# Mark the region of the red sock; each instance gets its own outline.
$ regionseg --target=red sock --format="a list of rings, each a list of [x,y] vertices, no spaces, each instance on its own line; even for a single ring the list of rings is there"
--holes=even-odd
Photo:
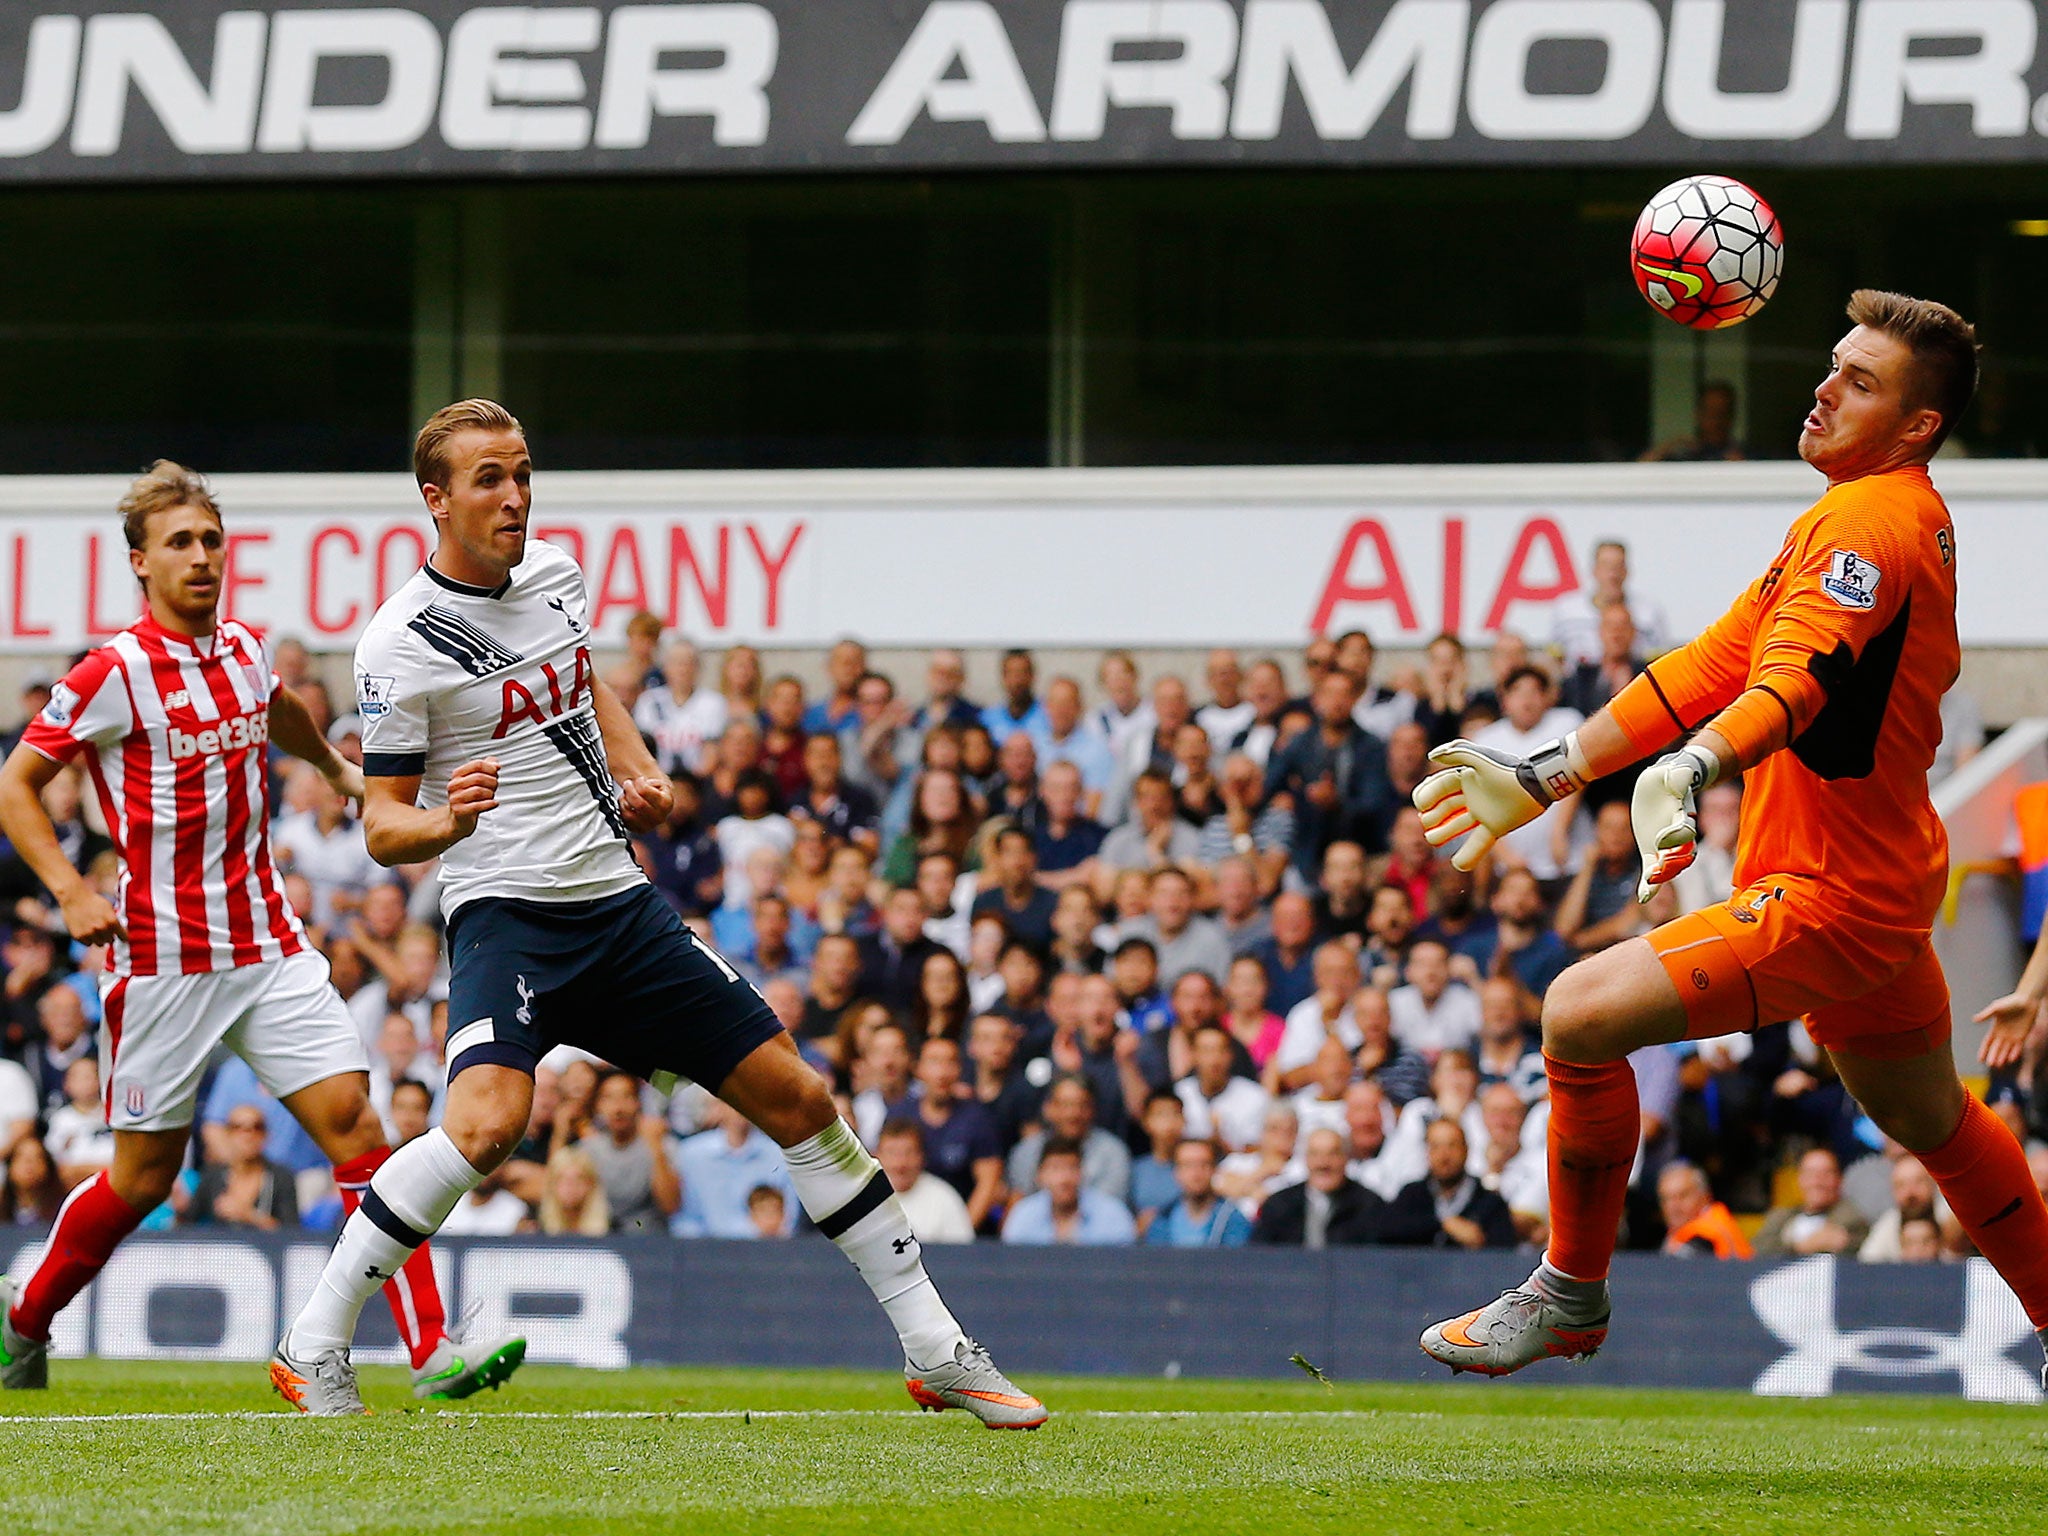
[[[1548,1148],[1551,1234],[1546,1257],[1552,1267],[1575,1280],[1598,1280],[1608,1274],[1641,1131],[1639,1100],[1634,1072],[1626,1060],[1595,1066],[1568,1063],[1545,1055],[1551,1106],[1548,1128]]]
[[[100,1272],[121,1240],[135,1229],[146,1212],[137,1211],[113,1191],[108,1175],[104,1172],[73,1190],[60,1209],[43,1258],[22,1287],[9,1321],[27,1339],[47,1340],[54,1317]]]
[[[423,1366],[446,1334],[445,1315],[427,1243],[420,1244],[396,1275],[382,1288],[415,1369]],[[344,1207],[345,1217],[354,1215],[376,1170],[391,1156],[391,1148],[383,1146],[335,1167],[334,1176]]]
[[[1973,1095],[1955,1132],[1940,1149],[1919,1155],[1968,1235],[2015,1293],[2036,1328],[2048,1327],[2048,1209],[2033,1181],[2024,1152],[2006,1125]]]

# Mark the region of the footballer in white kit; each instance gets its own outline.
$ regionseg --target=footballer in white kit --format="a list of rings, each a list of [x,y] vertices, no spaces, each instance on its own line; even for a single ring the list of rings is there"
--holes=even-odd
[[[594,670],[582,572],[567,554],[528,537],[532,465],[522,428],[500,404],[475,399],[444,408],[419,432],[414,474],[436,525],[437,546],[427,565],[379,608],[356,650],[357,704],[364,721],[365,829],[372,857],[389,865],[439,858],[451,961],[444,1124],[398,1151],[373,1180],[305,1307],[281,1339],[272,1369],[325,1384],[313,1412],[360,1413],[347,1350],[374,1276],[399,1268],[463,1197],[508,1156],[527,1128],[536,1063],[555,1044],[576,1045],[641,1078],[689,1077],[730,1103],[783,1147],[795,1189],[819,1230],[845,1250],[898,1329],[911,1396],[926,1409],[962,1408],[992,1427],[1032,1428],[1045,1421],[1045,1407],[1010,1383],[946,1310],[922,1265],[918,1244],[886,1176],[838,1115],[830,1095],[753,987],[689,931],[640,871],[629,838],[666,817],[672,792],[628,713]]]
[[[203,477],[163,460],[132,485],[119,510],[146,608],[136,623],[84,657],[67,675],[0,772],[0,826],[57,900],[73,939],[112,946],[102,988],[100,1063],[115,1151],[112,1167],[74,1190],[61,1208],[42,1260],[25,1276],[0,1278],[0,1386],[45,1386],[50,1323],[148,1212],[162,1203],[182,1165],[202,1079],[215,1049],[225,1043],[299,1120],[329,1159],[349,1209],[390,1152],[367,1095],[368,1062],[352,1020],[285,898],[270,847],[267,754],[271,742],[315,765],[342,794],[361,799],[361,775],[323,739],[304,707],[278,682],[265,641],[246,625],[217,616],[226,549],[220,512]],[[465,1396],[516,1368],[524,1342],[507,1338],[466,1359],[449,1338],[432,1268],[423,1255],[385,1279],[421,1396]],[[64,858],[38,796],[70,764],[85,769],[123,866],[118,896],[109,903]]]

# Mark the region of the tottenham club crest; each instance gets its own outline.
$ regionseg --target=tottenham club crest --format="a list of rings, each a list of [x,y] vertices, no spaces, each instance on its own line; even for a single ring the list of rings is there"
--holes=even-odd
[[[1840,549],[1832,553],[1829,570],[1821,581],[1822,590],[1835,602],[1844,608],[1867,611],[1874,607],[1881,573],[1876,566],[1852,550]]]
[[[366,721],[374,721],[382,718],[389,712],[391,695],[395,684],[395,678],[358,673],[356,678],[358,713]]]

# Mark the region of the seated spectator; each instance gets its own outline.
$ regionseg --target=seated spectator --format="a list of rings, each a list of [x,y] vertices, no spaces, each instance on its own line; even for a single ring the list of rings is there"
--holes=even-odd
[[[818,897],[816,917],[823,934],[847,937],[857,942],[873,936],[879,926],[879,913],[868,898],[872,861],[865,851],[857,847],[845,846],[833,850],[827,865],[826,882]]]
[[[1175,786],[1176,812],[1182,820],[1200,830],[1223,810],[1219,783],[1214,770],[1212,742],[1200,725],[1191,721],[1177,729],[1172,740],[1173,761],[1169,772]]]
[[[996,884],[974,900],[972,911],[974,917],[992,913],[1002,919],[1012,936],[1042,952],[1050,947],[1053,937],[1052,921],[1059,897],[1038,880],[1037,855],[1032,835],[1016,825],[1005,826],[995,835],[992,871]]]
[[[1217,986],[1204,971],[1189,971],[1175,985],[1171,999],[1172,1021],[1170,1028],[1140,1037],[1132,1061],[1147,1090],[1172,1086],[1194,1071],[1194,1042],[1198,1031],[1221,1025],[1221,998]],[[1255,1079],[1257,1069],[1245,1049],[1225,1030],[1234,1075]]]
[[[977,1099],[961,1096],[961,1050],[957,1039],[927,1038],[919,1049],[910,1103],[924,1134],[924,1156],[929,1169],[959,1192],[977,1229],[987,1220],[1004,1197],[1002,1145],[992,1117]]]
[[[1543,895],[1535,876],[1524,867],[1503,871],[1497,879],[1489,907],[1497,921],[1495,948],[1478,966],[1484,975],[1512,980],[1519,989],[1521,1012],[1526,1019],[1539,1017],[1542,995],[1577,955],[1546,922]]]
[[[1155,722],[1154,711],[1142,694],[1138,669],[1128,652],[1119,649],[1106,652],[1098,668],[1098,681],[1105,702],[1089,715],[1089,723],[1102,733],[1118,762],[1123,762],[1134,738],[1141,739],[1149,734]]]
[[[1417,704],[1414,722],[1423,732],[1428,747],[1443,745],[1461,734],[1461,719],[1474,701],[1490,701],[1497,715],[1498,705],[1489,690],[1475,690],[1471,684],[1468,656],[1463,642],[1455,634],[1443,633],[1432,639],[1426,648],[1422,692]]]
[[[1265,966],[1255,955],[1244,954],[1233,961],[1226,978],[1224,991],[1225,1009],[1221,1021],[1251,1058],[1254,1066],[1262,1072],[1278,1049],[1284,1035],[1285,1021],[1268,1008],[1269,985]]]
[[[807,779],[802,752],[809,737],[801,725],[806,704],[802,681],[785,673],[773,679],[767,687],[762,712],[761,766],[769,772],[783,801],[789,802],[801,797]]]
[[[1841,1166],[1833,1151],[1818,1147],[1802,1156],[1797,1169],[1798,1205],[1773,1207],[1752,1242],[1758,1257],[1770,1258],[1824,1253],[1841,1254],[1859,1248],[1869,1235],[1869,1222],[1843,1195]]]
[[[1194,720],[1210,737],[1214,754],[1220,757],[1229,751],[1236,740],[1254,721],[1255,709],[1244,693],[1245,676],[1236,651],[1219,647],[1209,653],[1204,669],[1212,700],[1195,711]]]
[[[1180,678],[1166,673],[1154,681],[1147,731],[1127,739],[1118,766],[1118,772],[1098,814],[1107,825],[1123,821],[1132,807],[1139,779],[1148,772],[1164,775],[1170,784],[1175,775],[1174,744],[1182,728],[1192,722],[1193,712],[1187,688]]]
[[[1127,1064],[1124,1054],[1134,1052],[1140,1038],[1121,1026],[1119,1004],[1113,983],[1104,976],[1084,977],[1077,996],[1075,1024],[1070,1034],[1057,1032],[1046,1058],[1058,1073],[1083,1075],[1093,1088],[1097,1117],[1103,1129],[1120,1138],[1130,1119],[1125,1080],[1127,1068],[1139,1087],[1152,1092],[1136,1071],[1134,1058]]]
[[[1412,804],[1413,792],[1434,769],[1427,756],[1430,746],[1426,729],[1418,723],[1411,721],[1396,727],[1388,740],[1388,775],[1398,804]]]
[[[1009,1019],[1017,1026],[1020,1036],[1020,1050],[1027,1058],[1042,1054],[1048,1049],[1055,1027],[1046,1009],[1045,966],[1039,950],[1021,939],[1011,939],[1005,945],[1000,962],[1003,990],[1001,998],[989,1010]]]
[[[501,1167],[505,1187],[529,1207],[538,1208],[544,1189],[547,1164],[557,1143],[555,1117],[560,1104],[559,1073],[544,1062],[536,1066],[526,1134]]]
[[[983,708],[981,719],[992,741],[999,748],[1015,734],[1025,734],[1037,746],[1042,745],[1051,735],[1045,709],[1035,696],[1035,661],[1029,651],[1020,648],[1005,651],[1000,664],[1001,701]]]
[[[1570,665],[1560,686],[1560,703],[1588,718],[1607,705],[1634,677],[1644,670],[1645,658],[1638,653],[1636,628],[1627,604],[1618,600],[1601,605],[1598,615],[1598,656]]]
[[[1276,891],[1288,866],[1295,834],[1295,817],[1285,796],[1266,796],[1262,766],[1241,752],[1227,756],[1216,782],[1214,807],[1200,824],[1199,864],[1215,868],[1232,859],[1241,860],[1251,876],[1254,897]]]
[[[914,886],[923,902],[926,913],[924,935],[954,955],[964,965],[971,951],[972,906],[978,887],[974,876],[962,874],[951,856],[942,852],[927,854],[918,860]]]
[[[1233,736],[1225,749],[1246,756],[1263,774],[1279,737],[1280,717],[1288,702],[1285,674],[1275,660],[1267,658],[1254,663],[1246,674],[1245,694],[1252,711],[1250,722]]]
[[[1526,1104],[1547,1097],[1547,1076],[1540,1048],[1533,1044],[1520,1007],[1520,988],[1508,978],[1492,977],[1479,987],[1480,1029],[1476,1062],[1482,1087],[1504,1082],[1513,1088]]]
[[[1431,873],[1428,916],[1414,931],[1414,940],[1442,943],[1451,954],[1453,962],[1468,978],[1481,972],[1491,962],[1499,944],[1497,916],[1476,904],[1473,876],[1459,870],[1447,860],[1439,860]]]
[[[870,790],[846,777],[839,737],[823,732],[806,738],[803,750],[804,788],[788,809],[792,821],[816,823],[832,841],[858,845],[872,852],[879,846],[880,805]]]
[[[1148,770],[1138,776],[1132,788],[1132,817],[1109,830],[1098,851],[1097,893],[1104,900],[1112,894],[1115,875],[1128,869],[1154,870],[1170,865],[1192,865],[1200,859],[1201,833],[1177,815],[1174,790],[1170,774],[1163,770]]]
[[[1043,701],[1047,730],[1038,745],[1042,761],[1042,781],[1050,781],[1055,767],[1072,768],[1081,797],[1077,802],[1091,816],[1115,777],[1116,763],[1109,742],[1100,729],[1084,717],[1081,690],[1075,679],[1063,676],[1052,679]]]
[[[252,1105],[239,1105],[226,1116],[226,1157],[205,1166],[187,1218],[195,1224],[224,1223],[269,1231],[298,1226],[297,1192],[293,1170],[266,1159],[264,1148],[269,1126],[262,1112]]]
[[[964,965],[950,950],[938,949],[927,956],[920,976],[918,991],[909,1013],[912,1033],[921,1038],[940,1037],[964,1041],[969,1015],[968,984]]]
[[[1390,1006],[1386,994],[1369,987],[1361,988],[1352,1001],[1352,1017],[1360,1042],[1354,1057],[1359,1074],[1377,1084],[1396,1107],[1429,1093],[1431,1065],[1418,1054],[1404,1048],[1393,1038]]]
[[[879,1024],[870,1034],[853,1073],[853,1122],[862,1143],[872,1149],[886,1120],[908,1111],[914,1061],[906,1028],[892,1021]]]
[[[1074,884],[1059,892],[1053,918],[1053,937],[1048,949],[1048,960],[1056,971],[1087,975],[1102,971],[1109,957],[1094,939],[1100,914],[1092,892],[1086,885]]]
[[[53,1111],[66,1100],[65,1079],[71,1067],[78,1061],[96,1054],[96,1040],[90,1031],[84,1005],[77,991],[63,984],[49,988],[38,1000],[35,1009],[42,1037],[29,1047],[26,1060],[36,1084],[44,1112]]]
[[[966,665],[964,656],[958,649],[939,649],[931,652],[927,664],[927,699],[912,718],[912,726],[921,736],[945,725],[961,726],[978,721],[981,715],[980,707],[965,699]]]
[[[1142,1125],[1148,1142],[1148,1152],[1132,1161],[1129,1202],[1133,1209],[1141,1237],[1148,1231],[1150,1222],[1178,1193],[1174,1167],[1175,1150],[1185,1136],[1185,1112],[1176,1093],[1154,1091],[1146,1101]]]
[[[705,1104],[702,1130],[680,1142],[674,1149],[674,1165],[681,1184],[681,1201],[668,1228],[677,1237],[755,1238],[758,1234],[752,1197],[764,1186],[792,1196],[795,1192],[780,1148],[735,1110],[714,1097]],[[785,1199],[783,1235],[793,1229],[794,1201]]]
[[[1122,1201],[1083,1184],[1081,1149],[1077,1142],[1058,1136],[1045,1144],[1037,1161],[1037,1190],[1014,1204],[1003,1224],[1002,1240],[1012,1244],[1130,1245],[1137,1235],[1132,1216]]]
[[[601,1077],[594,1102],[595,1121],[589,1133],[578,1144],[598,1170],[614,1229],[628,1234],[658,1231],[681,1207],[681,1190],[663,1144],[666,1128],[659,1118],[641,1115],[639,1082],[627,1073],[615,1071]]]
[[[824,935],[814,956],[798,1034],[800,1040],[820,1043],[830,1054],[838,1049],[833,1043],[844,1015],[857,996],[862,964],[861,949],[853,937],[844,933]],[[843,1059],[838,1064],[843,1067],[851,1065]]]
[[[1559,903],[1555,924],[1559,936],[1581,954],[1592,953],[1641,934],[1675,914],[1675,901],[1668,887],[1661,887],[1648,905],[1639,904],[1636,895],[1642,860],[1634,838],[1629,804],[1616,800],[1600,807],[1595,819],[1594,843]]]
[[[1093,1084],[1087,1076],[1071,1074],[1055,1079],[1047,1091],[1042,1112],[1043,1128],[1020,1141],[1007,1160],[1008,1185],[1013,1192],[1037,1188],[1038,1165],[1046,1147],[1056,1142],[1071,1142],[1081,1153],[1087,1187],[1121,1203],[1128,1200],[1131,1181],[1131,1155],[1123,1140],[1101,1128]]]
[[[1118,943],[1114,952],[1109,973],[1129,1028],[1143,1037],[1172,1026],[1175,1012],[1159,989],[1159,970],[1157,950],[1150,940],[1142,937],[1129,937]]]
[[[551,1236],[569,1235],[604,1236],[612,1229],[611,1215],[596,1163],[580,1145],[557,1148],[547,1163],[538,1221],[541,1232]]]
[[[1696,393],[1693,432],[1660,442],[1641,454],[1638,462],[1740,462],[1748,456],[1736,436],[1737,398],[1734,385],[1713,379],[1702,384]],[[1611,589],[1618,591],[1626,575],[1626,553],[1623,545],[1610,541],[1596,547],[1594,559],[1595,585],[1589,590],[1559,600],[1557,624],[1561,635],[1573,639],[1577,630],[1564,627],[1569,623],[1580,622],[1577,605],[1610,590],[1610,583],[1601,579],[1604,571],[1612,568],[1618,551],[1622,576],[1611,583]]]
[[[388,1139],[394,1148],[401,1147],[426,1134],[432,1127],[434,1095],[426,1085],[413,1079],[402,1079],[392,1087],[388,1125]]]
[[[1315,992],[1287,1013],[1281,1039],[1265,1070],[1273,1092],[1291,1092],[1310,1081],[1315,1059],[1327,1038],[1337,1038],[1349,1049],[1356,1049],[1360,1042],[1351,1003],[1360,990],[1360,973],[1356,953],[1341,941],[1329,941],[1317,947],[1314,959]]]
[[[961,869],[978,868],[969,853],[979,819],[962,773],[956,769],[928,768],[919,776],[912,791],[912,803],[908,826],[890,847],[882,872],[882,879],[893,887],[911,884],[918,860],[926,854],[942,851],[952,856]]]
[[[1250,954],[1254,948],[1271,937],[1272,929],[1270,915],[1262,904],[1258,875],[1249,859],[1232,855],[1219,861],[1213,869],[1213,885],[1217,904],[1215,918],[1223,933],[1233,959]]]
[[[278,818],[273,825],[273,845],[280,868],[304,877],[311,887],[313,919],[317,925],[328,926],[357,904],[369,887],[386,879],[384,871],[370,858],[361,824],[340,792],[308,764],[294,763],[289,775],[293,801],[303,799],[304,808]]]
[[[1752,1246],[1726,1205],[1714,1198],[1703,1171],[1689,1163],[1677,1159],[1665,1165],[1657,1181],[1657,1196],[1667,1230],[1663,1251],[1672,1256],[1691,1257],[1705,1256],[1717,1259],[1748,1259],[1754,1257]]]
[[[45,1144],[67,1189],[113,1163],[114,1138],[105,1118],[97,1058],[86,1055],[73,1062],[65,1077],[65,1102],[49,1115]]]
[[[1214,1141],[1192,1137],[1182,1140],[1175,1149],[1173,1167],[1178,1196],[1161,1209],[1146,1230],[1144,1241],[1150,1245],[1180,1247],[1237,1247],[1249,1243],[1253,1226],[1235,1205],[1219,1196],[1215,1184],[1219,1152]]]
[[[1317,892],[1313,899],[1318,935],[1322,941],[1349,939],[1362,948],[1367,938],[1367,918],[1371,900],[1367,884],[1367,861],[1364,849],[1354,842],[1341,840],[1331,843],[1324,852]]]
[[[1470,1054],[1455,1048],[1443,1051],[1431,1068],[1429,1094],[1409,1100],[1401,1109],[1384,1155],[1398,1189],[1424,1176],[1428,1162],[1427,1132],[1439,1120],[1448,1119],[1458,1123],[1465,1134],[1468,1147],[1485,1139],[1485,1126],[1477,1100],[1479,1077]]]
[[[1929,1219],[1942,1229],[1953,1225],[1953,1219],[1933,1179],[1919,1159],[1904,1154],[1890,1165],[1891,1206],[1874,1220],[1856,1256],[1864,1263],[1903,1262],[1903,1231],[1906,1223]],[[2048,1158],[2039,1158],[2040,1165],[2048,1167]],[[2030,1166],[2037,1163],[2037,1155],[2030,1155]]]
[[[459,1200],[435,1235],[508,1237],[534,1228],[527,1204],[505,1188],[502,1167],[484,1176],[477,1186]]]
[[[422,1045],[432,1038],[437,1017],[445,1013],[446,982],[441,970],[442,943],[439,933],[424,923],[406,922],[389,948],[376,945],[366,937],[357,941],[380,974],[357,990],[347,1004],[366,1046],[375,1044],[389,1014],[399,1012],[412,1021],[417,1039]]]
[[[757,767],[744,770],[735,778],[732,809],[718,820],[714,829],[725,873],[723,905],[747,910],[756,892],[748,874],[749,858],[757,849],[768,848],[786,858],[794,845],[795,833],[792,821],[776,809],[775,787],[766,771]],[[737,723],[729,729],[736,731],[742,727]]]
[[[1267,1111],[1257,1148],[1225,1155],[1217,1167],[1216,1182],[1218,1191],[1234,1201],[1247,1217],[1255,1219],[1265,1198],[1276,1191],[1301,1182],[1306,1170],[1298,1155],[1300,1144],[1300,1122],[1290,1102],[1274,1102]]]
[[[1227,1030],[1210,1022],[1195,1029],[1190,1040],[1191,1070],[1173,1085],[1186,1111],[1187,1135],[1196,1139],[1218,1141],[1230,1151],[1247,1150],[1258,1143],[1270,1097],[1253,1078],[1235,1072],[1238,1048]]]
[[[1303,1131],[1331,1128],[1342,1132],[1347,1130],[1346,1094],[1355,1072],[1352,1054],[1342,1041],[1334,1037],[1326,1038],[1313,1063],[1311,1080],[1291,1097]]]
[[[661,683],[644,689],[633,706],[634,723],[653,744],[656,758],[664,774],[705,772],[712,744],[725,732],[729,716],[729,704],[719,693],[699,685],[701,659],[695,644],[677,634],[661,649]]]
[[[1312,697],[1316,725],[1278,746],[1266,765],[1266,795],[1287,794],[1295,816],[1294,866],[1305,880],[1314,880],[1324,848],[1341,838],[1356,841],[1371,853],[1387,846],[1387,831],[1397,807],[1387,769],[1384,739],[1362,728],[1352,716],[1359,701],[1359,688],[1349,674],[1335,668],[1316,683]]]
[[[877,998],[900,1013],[907,1014],[916,996],[925,958],[942,947],[924,935],[926,908],[916,888],[906,885],[890,891],[883,904],[880,930],[861,945],[860,993]]]
[[[1055,892],[1092,882],[1096,872],[1095,859],[1107,832],[1085,812],[1086,797],[1082,772],[1072,761],[1061,760],[1050,763],[1041,777],[1039,810],[1029,831],[1037,857],[1040,880]]]
[[[676,910],[686,916],[707,914],[720,906],[723,898],[724,868],[714,831],[702,818],[701,782],[692,774],[678,774],[671,777],[672,802],[670,812],[661,825],[637,838],[638,859],[653,885]]]
[[[265,1159],[288,1168],[293,1175],[318,1171],[324,1176],[330,1165],[326,1157],[294,1116],[263,1088],[252,1070],[240,1056],[228,1056],[215,1073],[200,1115],[202,1145],[207,1162],[224,1163],[239,1155],[238,1138],[227,1130],[227,1121],[240,1107],[251,1106],[265,1121],[268,1133],[262,1149]]]
[[[1126,930],[1125,937],[1141,937],[1154,944],[1160,980],[1169,988],[1188,971],[1200,970],[1220,986],[1231,959],[1229,945],[1216,921],[1195,912],[1195,881],[1181,868],[1169,866],[1156,871],[1151,883],[1149,912]]]
[[[1419,941],[1412,946],[1406,968],[1406,984],[1392,990],[1388,999],[1394,1035],[1404,1048],[1431,1060],[1448,1048],[1471,1052],[1480,1034],[1480,1005],[1470,987],[1451,979],[1448,950],[1438,941]]]
[[[436,1059],[422,1049],[411,1020],[401,1012],[388,1013],[377,1038],[369,1079],[370,1102],[396,1146],[396,1136],[392,1126],[392,1098],[396,1084],[411,1080],[425,1085],[431,1099],[445,1084],[444,1070]]]
[[[17,1140],[6,1159],[4,1179],[0,1179],[0,1226],[46,1226],[54,1222],[65,1193],[56,1163],[42,1142],[30,1135]],[[281,1179],[288,1192],[292,1185],[288,1173]],[[295,1205],[290,1207],[291,1225],[296,1222]],[[256,1145],[260,1160],[260,1117]]]
[[[1499,1195],[1507,1206],[1521,1241],[1537,1243],[1547,1236],[1549,1207],[1547,1151],[1543,1140],[1527,1138],[1529,1105],[1511,1084],[1496,1081],[1480,1090],[1479,1102],[1485,1137],[1477,1143],[1468,1167],[1487,1189]]]
[[[1380,1240],[1390,1244],[1464,1248],[1513,1247],[1519,1239],[1506,1202],[1468,1171],[1469,1145],[1464,1131],[1455,1119],[1446,1117],[1431,1123],[1426,1134],[1427,1174],[1402,1189],[1386,1210]]]
[[[1367,983],[1385,992],[1400,984],[1410,948],[1414,940],[1415,914],[1407,893],[1398,886],[1381,886],[1374,889],[1367,912],[1365,941],[1358,951],[1360,969]]]
[[[889,1120],[879,1133],[876,1156],[901,1204],[914,1235],[924,1244],[965,1244],[974,1241],[975,1225],[965,1202],[952,1185],[926,1170],[924,1155],[924,1131],[918,1120],[906,1117]]]
[[[1048,1054],[1023,1061],[1019,1049],[1021,1032],[1015,1024],[998,1014],[978,1015],[967,1028],[967,1068],[974,1097],[989,1113],[1005,1156],[1022,1137],[1026,1124],[1037,1119],[1044,1092],[1039,1083],[1049,1083],[1057,1067]],[[1064,1026],[1070,1042],[1076,1037],[1080,1010],[1077,1003],[1062,1010],[1071,1014]],[[1079,978],[1059,978],[1073,983],[1072,991],[1079,992]],[[1068,989],[1058,985],[1055,992],[1064,997]]]
[[[1379,1084],[1369,1079],[1356,1079],[1347,1086],[1345,1097],[1345,1130],[1349,1159],[1347,1175],[1383,1200],[1392,1199],[1405,1184],[1394,1161],[1385,1156],[1386,1148],[1398,1122],[1395,1107]]]
[[[1273,1191],[1261,1204],[1252,1239],[1257,1244],[1317,1249],[1378,1242],[1385,1202],[1347,1176],[1344,1139],[1334,1131],[1321,1130],[1306,1137],[1306,1181]]]
[[[1268,1006],[1284,1017],[1315,991],[1314,958],[1316,952],[1314,908],[1306,895],[1296,892],[1283,892],[1274,899],[1271,910],[1272,937],[1255,943],[1249,952],[1265,966],[1269,984]]]
[[[1422,828],[1418,811],[1410,803],[1402,802],[1391,820],[1387,854],[1370,862],[1366,883],[1377,892],[1387,890],[1400,891],[1407,904],[1408,927],[1403,936],[1427,917],[1431,886],[1439,861]]]
[[[1900,1263],[1927,1264],[1940,1262],[1943,1255],[1943,1242],[1941,1229],[1931,1217],[1914,1217],[1902,1223],[1899,1236]]]

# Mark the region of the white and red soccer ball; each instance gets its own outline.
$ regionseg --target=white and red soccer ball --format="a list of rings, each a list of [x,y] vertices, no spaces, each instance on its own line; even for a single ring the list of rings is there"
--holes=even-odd
[[[1740,181],[1717,175],[1695,175],[1670,184],[1652,198],[1637,220],[1631,247],[1631,265],[1636,283],[1646,300],[1674,322],[1700,331],[1736,326],[1762,309],[1775,291],[1783,268],[1783,231],[1775,213],[1756,192]]]

